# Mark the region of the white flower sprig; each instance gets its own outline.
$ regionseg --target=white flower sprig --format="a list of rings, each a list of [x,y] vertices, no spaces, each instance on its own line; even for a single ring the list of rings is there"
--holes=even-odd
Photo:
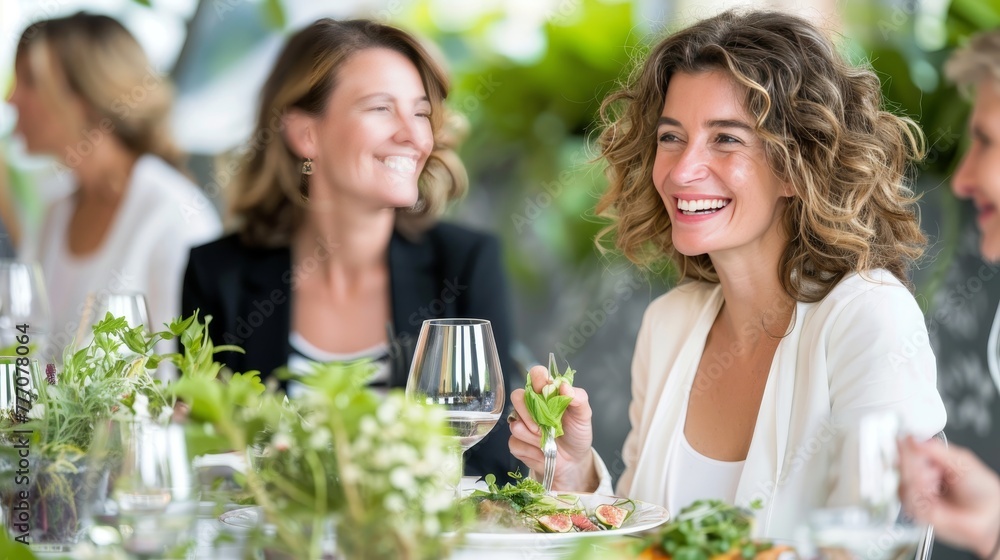
[[[401,392],[391,393],[384,399],[365,386],[372,370],[369,362],[317,365],[312,375],[298,378],[308,389],[300,400],[288,401],[283,395],[265,392],[255,373],[233,375],[220,382],[212,376],[187,376],[174,387],[191,406],[191,420],[206,420],[236,448],[253,443],[254,468],[247,473],[247,483],[255,500],[275,526],[282,545],[292,557],[321,557],[323,530],[330,518],[336,519],[338,545],[345,556],[372,559],[435,559],[445,557],[454,538],[444,534],[457,531],[465,519],[454,499],[454,485],[459,477],[459,451],[442,412],[405,398]]]

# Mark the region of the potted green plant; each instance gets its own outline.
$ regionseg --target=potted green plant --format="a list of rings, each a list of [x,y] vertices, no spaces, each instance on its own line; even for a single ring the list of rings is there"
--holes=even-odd
[[[153,345],[167,333],[148,334],[140,327],[129,327],[125,320],[108,316],[93,327],[95,337],[86,347],[66,353],[62,370],[57,372],[50,366],[44,379],[34,382],[35,399],[27,412],[0,418],[0,437],[5,443],[0,449],[5,464],[19,466],[0,473],[3,508],[8,517],[6,525],[18,541],[52,552],[68,551],[78,538],[87,496],[86,456],[92,441],[96,424],[116,414],[170,415],[173,400],[153,374],[161,358],[153,352]]]
[[[336,526],[336,549],[350,559],[434,559],[446,556],[465,518],[453,498],[453,487],[459,476],[458,452],[441,412],[410,400],[397,390],[384,398],[365,387],[373,368],[366,362],[322,365],[300,380],[308,389],[304,397],[291,402],[279,391],[265,389],[257,372],[235,373],[224,371],[214,357],[218,351],[240,349],[213,345],[205,323],[194,316],[172,322],[166,331],[148,334],[141,328],[129,328],[123,319],[108,316],[94,327],[94,340],[86,347],[67,356],[63,370],[39,385],[38,399],[26,418],[0,418],[0,437],[11,439],[28,432],[36,472],[48,477],[29,490],[32,524],[30,542],[53,541],[71,542],[79,533],[84,481],[95,477],[81,476],[97,424],[115,416],[138,416],[164,420],[174,414],[178,398],[186,403],[188,434],[210,434],[215,448],[242,451],[254,446],[259,451],[244,479],[246,492],[276,531],[267,547],[292,558],[323,558],[326,527]],[[163,360],[171,361],[181,373],[178,381],[166,384],[155,379],[154,371]],[[156,342],[177,339],[182,352],[160,356],[153,351]],[[11,488],[10,472],[0,475],[0,488]],[[66,528],[56,535],[37,529],[57,526]],[[5,492],[6,502],[19,499],[17,493]]]
[[[209,426],[235,449],[253,448],[252,468],[246,474],[246,487],[266,522],[274,526],[276,538],[266,546],[282,558],[321,558],[330,555],[324,541],[331,523],[336,529],[336,550],[347,559],[434,559],[446,557],[464,518],[454,498],[453,486],[459,477],[458,451],[450,435],[442,412],[410,400],[397,391],[383,398],[365,387],[373,369],[368,362],[318,365],[312,373],[299,379],[308,389],[303,397],[290,402],[279,392],[265,392],[256,372],[230,375],[208,367],[193,367],[188,370],[204,373],[184,376],[170,389],[190,406],[190,421]]]

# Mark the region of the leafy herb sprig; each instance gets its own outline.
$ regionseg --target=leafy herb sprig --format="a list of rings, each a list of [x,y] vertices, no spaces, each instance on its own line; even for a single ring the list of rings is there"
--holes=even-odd
[[[154,347],[159,340],[172,338],[182,328],[176,323],[169,326],[171,330],[150,334],[141,327],[130,327],[124,318],[114,317],[109,313],[93,327],[94,338],[88,345],[78,349],[68,348],[56,384],[40,383],[37,388],[38,398],[28,415],[29,422],[22,426],[0,423],[0,434],[19,429],[35,431],[34,441],[41,456],[56,463],[81,459],[88,451],[97,421],[117,416],[143,415],[154,418],[169,417],[175,399],[165,392],[163,384],[152,375],[164,357],[154,353]]]
[[[717,555],[737,551],[742,558],[751,559],[759,552],[771,548],[771,542],[754,542],[750,536],[753,524],[753,514],[748,510],[729,505],[719,500],[699,500],[684,508],[676,518],[661,529],[647,541],[648,545],[658,547],[666,554],[677,560],[706,560]]]
[[[205,362],[200,374],[186,375],[172,385],[172,391],[190,405],[190,424],[198,424],[221,436],[231,449],[251,449],[251,468],[246,472],[245,484],[253,500],[276,530],[278,542],[268,545],[295,558],[321,558],[327,520],[337,516],[337,544],[345,557],[370,559],[401,558],[412,560],[447,557],[456,537],[444,537],[465,522],[464,514],[454,507],[454,491],[448,483],[459,478],[458,450],[442,410],[407,399],[401,391],[394,391],[383,398],[365,386],[374,369],[370,359],[344,363],[315,364],[312,374],[298,377],[307,390],[298,399],[288,400],[283,394],[265,390],[256,372],[231,374]],[[212,342],[206,338],[202,347],[209,348]],[[194,355],[192,364],[203,363]]]
[[[576,497],[571,495],[555,496],[546,493],[541,483],[530,478],[525,478],[519,473],[508,473],[510,477],[516,480],[516,484],[507,483],[502,487],[498,487],[495,476],[491,473],[484,477],[489,491],[476,490],[468,497],[474,504],[486,500],[509,504],[514,511],[534,518],[559,513],[576,513],[584,511]]]
[[[539,394],[533,390],[530,374],[528,375],[525,390],[525,403],[528,411],[532,418],[542,429],[541,447],[543,448],[547,440],[549,431],[543,428],[553,428],[556,437],[561,437],[564,433],[562,422],[563,415],[573,398],[561,394],[562,384],[572,386],[575,372],[568,364],[566,370],[560,373],[553,353],[550,353],[548,367],[551,380]]]
[[[595,512],[589,510],[578,494],[566,494],[554,495],[545,491],[541,483],[529,478],[524,478],[518,473],[509,473],[510,477],[516,480],[516,484],[507,483],[502,487],[498,487],[495,476],[491,474],[485,477],[487,491],[477,490],[472,493],[467,500],[477,506],[482,506],[484,502],[491,502],[490,507],[477,507],[480,513],[480,522],[485,521],[493,529],[497,525],[506,528],[515,528],[525,527],[537,531],[548,532],[552,530],[547,524],[545,517],[558,515],[573,516],[581,514],[589,519],[597,527],[610,528]],[[635,512],[635,502],[628,499],[619,499],[610,505],[626,510],[623,522]]]

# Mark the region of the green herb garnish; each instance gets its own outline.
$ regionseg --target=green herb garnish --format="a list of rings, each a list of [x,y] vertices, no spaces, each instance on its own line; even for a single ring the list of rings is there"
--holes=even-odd
[[[488,491],[476,490],[468,498],[475,503],[487,500],[509,504],[514,511],[534,518],[557,513],[566,513],[583,511],[575,496],[553,496],[545,492],[541,483],[533,479],[524,477],[519,473],[508,473],[510,477],[517,481],[516,484],[507,483],[501,488],[496,483],[496,477],[492,474],[486,475],[484,479],[488,487]]]
[[[525,403],[530,416],[542,429],[541,447],[544,447],[549,431],[543,428],[552,428],[556,437],[563,436],[562,417],[573,398],[559,394],[563,384],[572,386],[575,372],[568,364],[566,370],[560,373],[553,353],[550,353],[548,370],[552,381],[544,387],[541,393],[534,392],[529,372],[525,389]]]
[[[657,546],[664,552],[675,559],[692,560],[707,560],[714,556],[737,550],[744,559],[752,559],[759,551],[770,549],[771,543],[755,543],[750,537],[754,518],[750,511],[730,505],[718,500],[698,500],[681,511],[677,518],[666,525],[650,538],[652,546]]]
[[[553,528],[553,522],[571,524],[570,531],[601,531],[619,527],[635,512],[635,502],[627,499],[619,499],[613,503],[596,505],[591,512],[578,494],[553,495],[546,492],[540,483],[530,478],[524,478],[518,473],[508,473],[517,483],[508,483],[498,488],[495,475],[486,475],[487,491],[476,490],[466,499],[477,508],[480,521],[491,527],[497,526],[514,529],[525,528],[538,532],[564,532]],[[620,510],[621,519],[615,524],[603,515],[600,508],[614,506],[613,510]]]

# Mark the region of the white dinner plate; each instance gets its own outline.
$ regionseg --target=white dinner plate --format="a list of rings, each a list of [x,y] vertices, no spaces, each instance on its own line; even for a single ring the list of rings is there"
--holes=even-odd
[[[629,535],[653,529],[667,522],[670,517],[669,512],[662,506],[635,500],[631,500],[635,505],[635,510],[625,521],[621,528],[590,532],[542,533],[482,532],[466,532],[463,548],[528,548],[532,549],[556,547],[563,547],[583,538]],[[582,493],[578,494],[562,494],[579,497],[580,505],[592,513],[598,506],[620,502],[623,498],[594,494]]]
[[[625,521],[620,528],[591,532],[543,533],[485,532],[467,532],[459,548],[467,549],[534,550],[548,548],[560,548],[574,544],[578,539],[608,536],[620,536],[633,534],[653,529],[667,522],[670,516],[667,510],[661,506],[634,500],[635,510]],[[250,506],[223,513],[219,518],[220,522],[238,532],[244,532],[257,527],[259,521],[260,507]],[[622,498],[595,494],[563,494],[579,497],[580,505],[592,513],[599,505],[618,503]]]

